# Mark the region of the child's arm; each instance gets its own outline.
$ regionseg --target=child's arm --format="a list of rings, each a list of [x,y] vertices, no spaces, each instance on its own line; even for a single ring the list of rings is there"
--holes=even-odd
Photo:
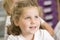
[[[54,34],[54,32],[51,26],[46,22],[42,19],[40,17],[41,22],[41,26],[42,28],[47,30],[50,34],[52,37]]]

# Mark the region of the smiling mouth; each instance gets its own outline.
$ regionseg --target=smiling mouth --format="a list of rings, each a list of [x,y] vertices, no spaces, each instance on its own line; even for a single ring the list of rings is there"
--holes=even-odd
[[[28,27],[33,30],[36,29],[36,26],[30,26],[32,27]]]

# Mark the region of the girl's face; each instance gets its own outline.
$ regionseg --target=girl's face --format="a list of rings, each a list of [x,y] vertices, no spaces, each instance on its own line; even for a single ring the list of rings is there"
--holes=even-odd
[[[24,33],[29,33],[30,35],[30,33],[34,34],[39,28],[40,26],[39,13],[38,8],[36,7],[25,7],[23,10],[23,12],[20,16],[18,23],[18,25],[20,28],[23,34]]]

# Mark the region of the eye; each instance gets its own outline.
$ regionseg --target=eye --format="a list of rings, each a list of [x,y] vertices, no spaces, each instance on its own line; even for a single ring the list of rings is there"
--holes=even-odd
[[[25,17],[25,19],[30,19],[30,17]]]
[[[38,16],[35,16],[35,18],[38,18]]]

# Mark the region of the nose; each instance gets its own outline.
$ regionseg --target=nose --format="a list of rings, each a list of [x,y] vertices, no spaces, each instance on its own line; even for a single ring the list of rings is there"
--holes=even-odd
[[[33,17],[31,20],[31,24],[35,24],[36,21]]]

